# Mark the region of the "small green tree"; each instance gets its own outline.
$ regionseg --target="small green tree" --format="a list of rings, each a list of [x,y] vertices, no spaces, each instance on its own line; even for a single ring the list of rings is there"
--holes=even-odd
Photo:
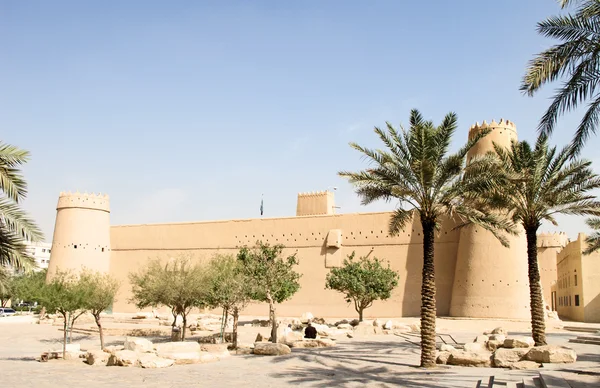
[[[282,257],[284,245],[277,245],[271,246],[267,243],[258,240],[254,248],[243,247],[239,252],[237,258],[242,264],[245,275],[250,279],[251,291],[251,298],[257,301],[269,303],[269,316],[272,327],[271,330],[271,342],[277,343],[277,325],[275,303],[281,303],[288,299],[298,291],[300,287],[299,280],[301,275],[294,270],[294,266],[298,265],[298,261],[295,255],[291,255],[286,258]]]
[[[64,318],[63,328],[64,332],[63,339],[63,358],[65,358],[68,328],[73,326],[77,318],[86,312],[85,305],[86,292],[81,286],[81,282],[69,271],[63,271],[57,270],[50,281],[41,288],[39,298],[41,305],[50,313],[59,313]]]
[[[103,329],[101,323],[101,313],[108,309],[114,303],[116,294],[120,286],[119,282],[108,274],[86,270],[81,273],[79,280],[81,289],[85,291],[85,296],[83,300],[85,310],[89,311],[93,316],[98,327],[99,331],[101,349],[104,349]]]
[[[233,349],[237,348],[237,340],[239,312],[248,305],[251,299],[251,281],[244,272],[240,262],[234,256],[228,255],[216,255],[209,264],[206,287],[207,295],[207,303],[212,307],[220,307],[225,311],[231,311],[233,316]]]
[[[354,302],[354,307],[359,315],[359,321],[363,321],[363,311],[371,306],[375,300],[385,300],[391,297],[391,292],[398,284],[399,275],[389,267],[389,262],[387,268],[383,266],[381,260],[375,257],[372,259],[365,257],[361,257],[355,262],[355,252],[352,252],[344,262],[342,267],[336,268],[332,268],[326,278],[326,289],[331,289],[345,294],[346,303]]]
[[[45,286],[47,274],[47,269],[40,270],[42,271],[28,272],[12,277],[12,293],[13,300],[21,300],[29,302],[38,302],[39,304]]]
[[[204,267],[199,264],[192,264],[190,257],[180,256],[162,265],[159,259],[151,260],[146,267],[136,273],[131,273],[130,278],[133,296],[130,300],[140,309],[162,305],[170,308],[174,318],[172,326],[176,326],[177,316],[181,315],[183,326],[181,339],[185,341],[187,318],[193,308],[203,308],[206,304],[206,296],[205,285],[206,275]]]

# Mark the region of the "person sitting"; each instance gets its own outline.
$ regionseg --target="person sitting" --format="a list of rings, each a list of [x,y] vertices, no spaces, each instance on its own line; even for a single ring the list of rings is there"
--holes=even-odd
[[[317,330],[316,328],[312,326],[310,322],[308,322],[308,326],[306,327],[305,332],[304,338],[311,339],[316,339],[317,335]]]

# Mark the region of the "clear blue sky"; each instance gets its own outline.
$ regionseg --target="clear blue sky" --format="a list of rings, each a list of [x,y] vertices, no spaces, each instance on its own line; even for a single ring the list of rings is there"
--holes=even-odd
[[[113,224],[245,218],[257,217],[263,192],[266,217],[295,215],[296,193],[338,187],[336,197],[343,213],[388,210],[396,204],[361,206],[351,187],[335,174],[341,169],[357,170],[365,166],[359,154],[349,148],[348,141],[374,146],[378,144],[372,130],[375,125],[407,123],[409,111],[413,106],[438,123],[449,110],[457,112],[461,127],[454,144],[465,142],[469,126],[477,121],[507,118],[515,122],[521,139],[534,139],[537,122],[546,107],[554,86],[532,99],[517,90],[528,60],[553,42],[537,35],[535,23],[560,11],[555,0],[453,1],[188,1],[37,1],[5,1],[0,3],[0,139],[32,151],[32,160],[24,169],[31,192],[24,206],[44,229],[46,240],[51,242],[58,192],[77,189],[110,194]],[[554,141],[563,145],[570,138],[579,117],[576,113],[561,119]],[[572,238],[584,227],[581,219],[568,219],[560,225]],[[593,158],[600,142],[594,137],[584,154]]]

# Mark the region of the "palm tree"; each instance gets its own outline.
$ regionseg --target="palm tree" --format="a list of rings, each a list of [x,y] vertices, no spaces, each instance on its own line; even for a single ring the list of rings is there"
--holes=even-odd
[[[530,292],[532,335],[536,346],[546,345],[544,312],[537,256],[537,231],[544,220],[556,225],[555,214],[600,216],[600,203],[590,191],[600,187],[600,177],[590,169],[591,161],[573,159],[572,146],[568,146],[557,152],[556,147],[549,147],[547,136],[540,134],[533,149],[526,141],[513,141],[509,150],[494,144],[496,154],[489,153],[491,164],[488,170],[498,184],[493,189],[480,198],[491,209],[506,209],[515,224],[520,224],[524,229],[527,241],[528,272]]]
[[[465,168],[465,159],[468,151],[487,131],[472,139],[456,153],[449,155],[448,151],[452,137],[457,126],[457,116],[453,113],[448,114],[437,128],[431,121],[425,121],[419,111],[412,110],[410,116],[410,130],[400,133],[387,122],[387,132],[376,127],[375,131],[388,150],[372,150],[351,142],[350,146],[359,151],[375,165],[357,173],[341,171],[338,175],[348,178],[365,205],[381,199],[386,201],[399,200],[399,206],[392,214],[389,224],[389,233],[395,235],[418,214],[423,230],[423,260],[421,302],[421,367],[435,367],[436,306],[435,302],[434,233],[442,221],[448,217],[457,217],[459,226],[475,223],[492,232],[505,245],[508,241],[497,230],[510,231],[511,224],[489,212],[481,212],[463,199],[470,198],[469,192],[487,188],[491,182],[480,180],[481,174],[469,174]],[[468,166],[478,166],[473,160]]]
[[[583,252],[583,254],[587,255],[592,253],[600,249],[600,218],[591,218],[587,220],[586,219],[586,223],[590,228],[594,230],[594,234],[587,236],[585,241],[587,245],[586,249]]]
[[[529,64],[520,89],[530,96],[539,91],[544,84],[554,81],[566,75],[567,79],[557,91],[551,104],[542,118],[539,125],[540,134],[550,135],[553,130],[559,115],[574,109],[585,101],[590,100],[588,108],[577,129],[572,143],[576,146],[573,151],[577,153],[590,134],[595,132],[600,119],[600,94],[596,92],[600,79],[600,2],[596,0],[559,0],[563,9],[574,2],[579,4],[575,13],[563,16],[553,16],[539,23],[537,29],[539,33],[549,38],[558,39],[561,43],[553,46],[537,55]]]
[[[27,185],[18,167],[27,161],[29,157],[29,153],[14,146],[0,142],[0,198],[0,265],[5,266],[9,265],[16,269],[29,270],[35,266],[34,260],[26,251],[25,241],[40,241],[43,237],[42,233],[36,225],[19,206],[20,201],[24,199],[27,193]]]

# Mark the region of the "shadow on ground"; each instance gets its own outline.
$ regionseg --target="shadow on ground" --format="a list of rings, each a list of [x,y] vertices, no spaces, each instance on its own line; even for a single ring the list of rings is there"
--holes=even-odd
[[[420,349],[408,343],[394,342],[357,341],[351,343],[341,344],[332,348],[310,349],[294,349],[291,356],[274,358],[272,363],[291,363],[284,371],[270,374],[271,377],[283,379],[288,383],[296,384],[304,384],[316,387],[347,386],[355,386],[359,384],[377,384],[385,386],[420,387],[432,387],[448,386],[462,387],[475,386],[476,380],[482,377],[458,375],[448,367],[442,367],[434,369],[423,369],[419,367],[420,355]],[[486,372],[482,370],[480,376],[485,376]]]

